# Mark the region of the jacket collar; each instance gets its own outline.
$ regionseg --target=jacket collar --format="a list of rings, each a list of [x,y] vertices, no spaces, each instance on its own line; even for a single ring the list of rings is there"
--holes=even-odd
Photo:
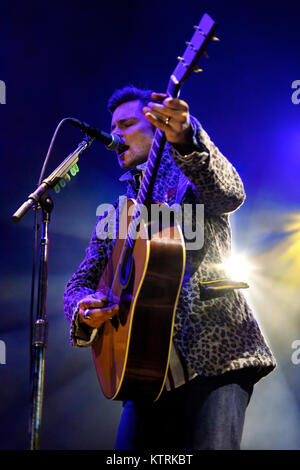
[[[131,169],[122,175],[121,176],[119,179],[119,181],[123,181],[134,182],[135,180],[135,176],[142,173],[145,169],[147,164],[147,162],[146,162],[137,166],[136,168],[132,169]]]

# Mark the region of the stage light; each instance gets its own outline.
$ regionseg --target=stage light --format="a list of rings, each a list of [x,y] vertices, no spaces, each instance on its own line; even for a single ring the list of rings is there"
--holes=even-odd
[[[225,270],[229,278],[235,281],[249,282],[251,275],[256,268],[255,266],[249,259],[245,254],[241,254],[237,255],[233,254],[227,260],[224,264]]]

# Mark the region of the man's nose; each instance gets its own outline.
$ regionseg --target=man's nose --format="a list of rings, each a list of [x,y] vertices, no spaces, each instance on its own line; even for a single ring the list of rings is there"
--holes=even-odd
[[[125,139],[122,131],[116,127],[111,131],[111,135],[118,137],[120,140],[120,144],[119,142],[118,147],[119,149],[121,147],[119,146],[125,145]],[[118,148],[116,151],[117,151],[118,154]]]
[[[123,137],[123,133],[122,132],[118,127],[119,126],[115,126],[113,130],[111,132],[112,135],[116,135],[120,137],[121,138]]]
[[[111,131],[111,135],[117,136],[120,140],[121,141],[119,145],[120,148],[120,145],[125,145],[125,139],[123,133],[120,129],[116,128],[115,128]]]

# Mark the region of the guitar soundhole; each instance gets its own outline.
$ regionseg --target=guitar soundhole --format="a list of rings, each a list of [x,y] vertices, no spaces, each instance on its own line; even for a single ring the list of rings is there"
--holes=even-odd
[[[131,306],[134,299],[133,293],[133,289],[135,276],[135,272],[134,259],[129,249],[123,258],[123,261],[119,271],[120,279],[121,283],[124,287],[119,298],[119,309],[118,314],[114,316],[111,320],[112,325],[117,331],[120,326],[124,326],[126,324]]]

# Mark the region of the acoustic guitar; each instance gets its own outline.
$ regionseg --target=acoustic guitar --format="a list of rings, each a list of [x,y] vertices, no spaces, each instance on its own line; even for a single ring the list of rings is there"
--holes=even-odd
[[[127,228],[126,236],[118,236],[111,256],[101,277],[98,287],[107,297],[111,303],[117,303],[120,311],[111,320],[104,322],[92,347],[95,367],[103,393],[108,399],[115,400],[135,399],[142,396],[147,400],[156,401],[163,390],[168,371],[176,307],[182,284],[185,268],[185,245],[181,228],[171,216],[170,223],[167,227],[158,220],[143,220],[140,208],[145,207],[150,210],[153,188],[166,140],[165,135],[160,129],[156,129],[139,191],[136,200],[128,200],[120,216],[120,226]],[[204,14],[191,39],[187,44],[187,48],[170,77],[166,94],[171,97],[178,97],[182,84],[193,71],[198,71],[197,64],[209,41],[214,38],[216,25],[209,15]]]

